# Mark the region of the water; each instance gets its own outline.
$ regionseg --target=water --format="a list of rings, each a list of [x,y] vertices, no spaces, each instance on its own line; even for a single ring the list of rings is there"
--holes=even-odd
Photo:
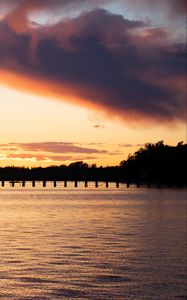
[[[0,188],[0,299],[30,300],[43,299],[73,299],[114,300],[118,299],[123,300],[130,299],[134,300],[149,299],[161,300],[186,299],[185,285],[186,281],[186,248],[185,244],[186,236],[186,190],[165,189],[123,188],[118,189],[110,188],[89,189],[37,188]]]

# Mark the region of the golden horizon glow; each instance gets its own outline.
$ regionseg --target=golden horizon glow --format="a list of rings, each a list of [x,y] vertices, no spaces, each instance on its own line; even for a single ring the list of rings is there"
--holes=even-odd
[[[1,115],[0,122],[1,134],[0,136],[1,144],[18,143],[29,143],[58,142],[71,143],[87,148],[92,148],[102,152],[90,154],[80,153],[51,153],[43,151],[37,152],[22,150],[20,149],[16,151],[0,149],[0,166],[26,166],[30,167],[35,166],[43,166],[68,164],[74,161],[83,160],[89,164],[96,163],[98,166],[117,165],[130,154],[132,154],[143,145],[148,142],[154,143],[160,140],[164,140],[164,142],[171,145],[176,145],[180,140],[185,142],[185,126],[181,125],[172,129],[168,127],[158,126],[148,128],[128,127],[116,120],[110,120],[98,112],[90,109],[76,106],[72,104],[40,96],[33,95],[13,89],[0,84],[0,95]],[[30,158],[8,157],[12,154],[16,155],[27,154]],[[61,155],[63,160],[55,160],[49,158],[52,157]],[[37,159],[36,154],[45,157],[41,160]],[[106,154],[101,151],[106,150]]]

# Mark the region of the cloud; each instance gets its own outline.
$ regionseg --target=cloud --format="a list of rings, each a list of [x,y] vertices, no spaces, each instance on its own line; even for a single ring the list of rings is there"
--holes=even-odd
[[[96,157],[94,156],[88,156],[84,157],[78,156],[58,155],[44,155],[28,153],[18,153],[16,154],[7,154],[3,156],[2,155],[3,160],[7,159],[11,159],[16,160],[14,159],[23,160],[28,160],[35,161],[48,162],[52,161],[56,162],[73,161],[96,159]]]
[[[172,33],[165,28],[154,27],[150,22],[126,19],[122,16],[112,13],[100,8],[84,12],[73,18],[61,20],[55,23],[32,27],[27,16],[35,10],[55,9],[67,5],[68,1],[23,1],[19,0],[15,8],[0,21],[0,71],[1,81],[6,83],[29,91],[57,97],[61,99],[67,98],[67,101],[76,101],[80,104],[104,111],[108,116],[119,117],[124,121],[138,123],[142,120],[146,122],[160,122],[169,124],[176,121],[184,121],[184,112],[186,91],[185,86],[185,41],[175,43],[172,39]],[[182,13],[182,2],[172,1],[172,6],[177,5],[176,13]],[[86,1],[71,1],[71,6],[78,2],[86,5]],[[94,1],[94,7],[106,1]],[[134,7],[138,5],[138,1],[134,1]]]
[[[83,156],[85,157],[79,156],[48,156],[47,159],[53,161],[59,162],[68,161],[77,161],[90,160],[94,160],[98,158],[95,156]]]
[[[135,12],[140,15],[144,10],[144,13],[147,13],[152,16],[156,13],[156,15],[159,11],[160,15],[164,13],[166,19],[170,17],[176,18],[180,18],[183,17],[183,21],[186,17],[186,13],[187,5],[186,0],[156,0],[158,1],[152,0],[116,0],[116,2],[121,4],[123,8],[124,7],[127,8],[127,7],[135,11]],[[173,23],[174,19],[172,19]]]
[[[99,150],[95,148],[94,148],[79,146],[73,143],[63,142],[38,142],[32,143],[15,143],[1,144],[0,146],[0,150],[7,150],[14,149],[18,150],[27,151],[39,152],[43,154],[44,152],[51,153],[59,153],[63,154],[65,153],[92,154],[108,154],[107,150]],[[15,158],[17,154],[12,154],[11,153],[12,157],[15,155]],[[24,155],[29,155],[27,154],[21,154]]]
[[[97,123],[92,126],[97,129],[99,128],[102,129],[106,128],[105,127],[105,125],[103,124]]]
[[[131,144],[126,143],[122,144],[119,144],[120,147],[133,147],[133,145]]]
[[[6,155],[6,159],[12,159],[16,160],[14,159],[28,160],[41,161],[46,160],[46,157],[42,155],[36,155],[25,153],[19,153],[15,154],[8,154]]]

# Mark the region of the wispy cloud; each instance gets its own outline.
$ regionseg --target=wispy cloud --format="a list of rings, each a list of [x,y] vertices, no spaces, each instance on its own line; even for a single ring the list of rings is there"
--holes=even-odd
[[[126,143],[121,144],[120,142],[119,146],[122,147],[133,147],[135,145]]]
[[[94,156],[83,156],[85,157],[77,156],[59,155],[43,155],[30,153],[18,153],[16,154],[7,154],[3,156],[2,155],[2,159],[23,160],[27,160],[45,162],[61,162],[72,161],[72,160],[76,161],[83,160],[90,160],[98,158]]]
[[[93,125],[94,128],[99,129],[104,129],[105,127],[105,125],[103,124],[97,123]]]
[[[99,150],[95,148],[86,147],[80,146],[75,145],[77,144],[66,142],[34,142],[32,143],[16,143],[0,144],[0,150],[14,151],[18,150],[27,151],[39,152],[41,153],[45,152],[53,154],[54,153],[63,154],[67,153],[86,154],[107,154],[108,152],[107,150],[103,149],[104,150]],[[16,155],[18,154],[14,154],[12,155]]]
[[[15,160],[17,159],[21,160],[19,159],[24,160],[30,160],[41,161],[46,160],[46,157],[42,155],[35,155],[27,153],[28,154],[22,153],[18,153],[16,154],[7,154],[6,157],[7,159],[11,159]]]

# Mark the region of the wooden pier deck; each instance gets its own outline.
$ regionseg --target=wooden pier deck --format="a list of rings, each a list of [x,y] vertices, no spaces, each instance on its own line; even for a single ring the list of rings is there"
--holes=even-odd
[[[123,182],[97,181],[99,180],[93,181],[87,181],[89,180],[81,181],[76,181],[78,180],[71,181],[65,180],[61,181],[53,180],[35,180],[31,181],[19,180],[20,181],[14,180],[9,181],[7,180],[4,180],[0,181],[0,188],[10,187],[14,188],[15,187],[21,187],[25,188],[26,187],[33,188],[37,187],[44,188],[69,188],[67,187],[75,188],[82,187],[86,188],[91,187],[91,188],[96,187],[94,188],[104,187],[107,189],[110,187],[114,187],[119,188],[123,187],[127,188],[134,187],[140,188],[141,187],[145,187],[149,188],[154,187],[160,188],[161,184],[160,183],[142,182],[138,181],[134,182]],[[169,185],[163,185],[161,186],[171,187],[171,185],[167,184]]]

